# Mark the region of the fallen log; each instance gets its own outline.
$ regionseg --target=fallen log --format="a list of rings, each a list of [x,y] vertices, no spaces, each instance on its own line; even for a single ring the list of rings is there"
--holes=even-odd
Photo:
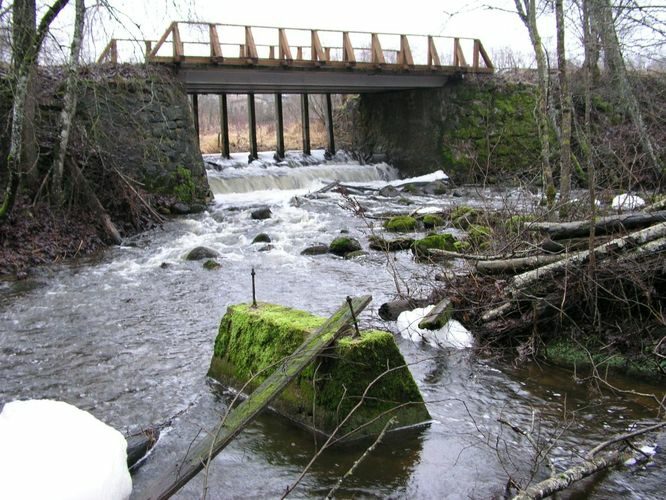
[[[557,255],[539,255],[501,260],[485,260],[477,261],[475,265],[477,272],[484,274],[498,274],[510,272],[513,273],[522,272],[533,269],[537,267],[559,261],[565,258],[567,254],[559,254]]]
[[[666,221],[666,210],[661,210],[650,213],[642,212],[608,216],[597,219],[594,224],[595,234],[600,235],[626,230],[634,230],[650,226],[654,224]],[[533,231],[539,231],[547,234],[551,239],[555,240],[589,236],[591,224],[589,220],[585,221],[580,221],[560,223],[550,222],[534,222],[526,226],[526,229]]]
[[[589,261],[591,251],[581,251],[570,255],[556,262],[547,264],[515,276],[506,291],[509,300],[483,314],[481,319],[485,322],[493,321],[511,312],[516,307],[512,300],[520,296],[531,286],[544,279],[551,279],[565,272],[571,272],[580,268]],[[637,257],[643,257],[648,250],[654,253],[660,253],[661,244],[654,244],[648,247],[643,245],[666,237],[666,221],[635,232],[621,238],[617,238],[594,248],[595,259],[599,260],[617,253],[628,253],[626,258]]]
[[[134,473],[143,464],[143,460],[147,455],[150,450],[154,447],[160,435],[160,427],[155,427],[146,429],[136,434],[131,435],[126,438],[127,442],[127,465],[131,473]]]
[[[283,391],[292,380],[346,330],[349,324],[371,301],[370,295],[353,298],[350,304],[346,302],[318,329],[306,338],[302,345],[296,349],[292,355],[284,359],[269,377],[246,399],[236,407],[228,411],[217,430],[193,446],[181,463],[177,462],[171,467],[148,488],[142,498],[149,499],[168,499],[194,477],[220,452],[266,407]]]
[[[626,442],[630,439],[659,429],[665,426],[666,422],[661,422],[643,429],[615,437],[595,447],[586,454],[584,462],[554,475],[547,479],[527,488],[514,497],[513,500],[532,500],[545,498],[567,488],[573,483],[598,472],[621,464],[631,457],[632,453],[616,450],[597,455],[602,450],[613,444],[621,442]],[[645,457],[644,453],[638,450],[639,459]]]
[[[401,299],[385,303],[381,305],[378,312],[381,319],[388,321],[395,321],[402,312],[409,311],[418,307],[423,307],[428,305],[428,301],[424,299],[416,299],[411,298],[407,299]]]
[[[75,184],[82,192],[89,207],[97,216],[108,239],[117,245],[122,244],[122,238],[116,227],[113,223],[107,211],[101,203],[88,182],[77,165],[72,159],[68,157],[67,164],[71,172]]]

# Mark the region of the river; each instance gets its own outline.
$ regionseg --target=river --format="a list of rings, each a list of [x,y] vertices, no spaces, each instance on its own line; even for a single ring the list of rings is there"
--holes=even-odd
[[[356,197],[367,217],[358,217],[340,194],[328,193],[309,198],[304,195],[335,179],[377,188],[397,179],[397,172],[387,164],[361,165],[343,157],[338,162],[312,166],[236,166],[226,163],[208,173],[217,201],[204,213],[175,219],[95,258],[43,269],[26,281],[0,284],[0,405],[13,399],[48,398],[68,401],[127,433],[169,419],[172,424],[134,480],[135,493],[140,493],[155,475],[184,452],[199,433],[212,430],[232,396],[206,377],[217,326],[228,305],[251,300],[250,270],[257,269],[257,299],[305,309],[324,316],[333,312],[348,295],[371,294],[374,301],[360,319],[364,325],[391,330],[423,393],[433,420],[428,426],[390,433],[340,488],[339,497],[379,498],[488,498],[501,496],[509,475],[520,480],[528,475],[535,455],[528,442],[497,421],[501,417],[533,433],[537,440],[552,445],[551,456],[556,466],[568,465],[592,446],[614,434],[628,431],[633,420],[655,418],[655,410],[648,400],[597,391],[589,384],[575,382],[570,371],[533,363],[516,366],[500,360],[485,359],[467,350],[442,350],[403,339],[393,322],[383,322],[376,313],[380,305],[394,296],[398,287],[415,295],[428,294],[439,268],[414,263],[408,251],[388,257],[378,251],[352,261],[330,256],[301,256],[302,249],[319,241],[328,243],[344,230],[367,246],[368,233],[380,226],[373,217],[390,210],[408,212],[419,206],[440,208],[462,203],[489,206],[538,203],[529,192],[470,189],[438,196],[408,196],[413,205],[374,194]],[[311,435],[274,414],[266,412],[214,460],[208,475],[208,498],[274,498],[293,482],[321,444]],[[571,494],[577,498],[663,498],[664,460],[659,453],[648,466],[605,474],[582,483]],[[324,496],[370,444],[364,440],[325,451],[305,476],[293,497]],[[211,271],[183,259],[185,252],[201,244],[219,251],[221,268]],[[201,473],[176,498],[201,498],[204,484]],[[268,220],[252,220],[251,209],[268,204],[274,214]],[[273,239],[268,250],[250,242],[261,231]],[[544,478],[548,468],[540,466],[536,477]],[[664,388],[639,386],[640,390],[654,392]],[[663,448],[666,438],[663,433],[656,439]]]

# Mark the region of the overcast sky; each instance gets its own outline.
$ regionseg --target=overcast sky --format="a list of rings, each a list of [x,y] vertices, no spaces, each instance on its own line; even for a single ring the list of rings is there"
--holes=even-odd
[[[426,0],[375,1],[349,0],[234,0],[230,1],[210,0],[110,0],[116,8],[116,19],[109,19],[108,14],[97,14],[96,32],[101,39],[93,51],[99,52],[109,37],[121,38],[128,36],[128,31],[135,37],[158,39],[171,21],[188,19],[228,24],[259,25],[282,27],[331,29],[335,30],[427,34],[480,38],[490,53],[508,47],[525,54],[531,53],[527,31],[514,13],[484,7],[484,3],[465,0],[430,1]],[[554,30],[545,19],[541,28],[546,42],[553,37]],[[492,4],[509,10],[513,8],[513,0],[492,0]],[[71,20],[71,6],[61,22],[64,29]]]

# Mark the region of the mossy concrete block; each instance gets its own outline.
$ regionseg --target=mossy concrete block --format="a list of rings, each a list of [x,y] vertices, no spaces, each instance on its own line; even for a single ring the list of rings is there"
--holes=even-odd
[[[396,418],[395,427],[414,425],[428,421],[430,417],[419,391],[394,341],[392,333],[373,330],[361,332],[361,337],[344,337],[302,372],[285,390],[272,405],[277,412],[305,427],[330,435],[359,402],[364,400],[336,434],[345,440],[378,434],[391,416]],[[221,321],[215,344],[209,375],[224,384],[239,388],[248,383],[244,390],[249,393],[268,376],[279,361],[293,353],[302,343],[306,336],[323,324],[325,319],[305,312],[277,305],[261,303],[255,308],[245,304],[230,306]]]
[[[405,232],[412,231],[416,228],[417,224],[417,220],[413,217],[409,216],[397,216],[391,218],[384,223],[384,228],[389,231],[396,232]]]
[[[435,214],[427,214],[423,216],[422,221],[423,224],[426,229],[430,229],[443,226],[445,223],[444,219],[440,216]]]

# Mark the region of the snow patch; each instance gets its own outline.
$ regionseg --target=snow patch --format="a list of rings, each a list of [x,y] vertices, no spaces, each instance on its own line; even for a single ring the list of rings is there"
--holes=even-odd
[[[64,402],[48,400],[29,400],[6,403],[0,416],[0,498],[17,499],[86,500],[90,499],[109,500],[123,500],[129,498],[132,488],[132,483],[126,462],[126,441],[121,433],[100,421],[90,414]]]
[[[622,209],[627,210],[633,210],[639,208],[644,207],[646,203],[641,197],[627,193],[623,193],[614,197],[611,204],[612,208],[618,210]]]
[[[410,311],[404,311],[398,317],[397,322],[397,326],[402,336],[415,342],[420,342],[424,341],[436,347],[449,347],[459,349],[467,348],[473,346],[473,338],[471,334],[462,324],[455,320],[451,320],[439,330],[432,330],[422,329],[418,327],[419,322],[436,306],[430,305],[423,308],[417,308]]]

